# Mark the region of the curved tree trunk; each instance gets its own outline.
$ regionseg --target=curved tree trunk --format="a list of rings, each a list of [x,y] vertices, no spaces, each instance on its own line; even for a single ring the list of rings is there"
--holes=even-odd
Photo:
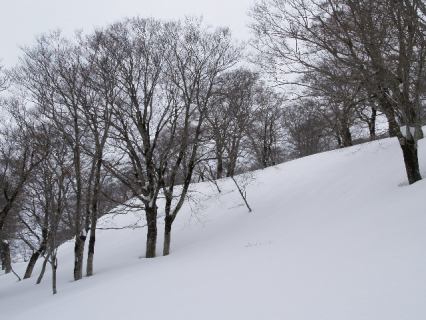
[[[45,251],[47,244],[47,237],[48,233],[47,229],[43,229],[42,232],[42,241],[39,248],[36,252],[33,253],[28,264],[24,277],[24,279],[30,278],[32,274],[35,265],[40,255]]]
[[[43,279],[46,268],[46,266],[50,256],[50,252],[45,258],[43,262],[41,271],[36,283],[36,284],[40,284],[42,279]]]

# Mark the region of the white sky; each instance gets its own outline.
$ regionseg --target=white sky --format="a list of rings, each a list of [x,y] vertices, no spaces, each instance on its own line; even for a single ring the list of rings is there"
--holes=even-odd
[[[0,0],[0,58],[4,66],[11,67],[16,63],[20,52],[19,46],[32,45],[35,35],[59,28],[67,35],[71,35],[74,29],[83,29],[85,33],[89,33],[95,26],[103,26],[127,16],[131,17],[135,16],[160,18],[161,19],[177,19],[189,15],[202,15],[206,23],[216,26],[229,26],[235,37],[241,40],[246,40],[251,36],[246,25],[249,19],[247,15],[248,8],[253,5],[254,0],[138,0],[32,0]]]

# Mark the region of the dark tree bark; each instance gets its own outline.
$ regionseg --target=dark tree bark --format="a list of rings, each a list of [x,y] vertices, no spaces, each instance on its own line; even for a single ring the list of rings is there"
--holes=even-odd
[[[45,257],[45,258],[43,262],[41,271],[36,283],[36,284],[40,284],[44,276],[44,275],[46,268],[47,262],[49,261],[50,253]]]
[[[172,216],[166,216],[165,219],[165,229],[164,240],[163,255],[165,256],[169,254],[170,254],[171,237],[171,233],[173,221],[174,220]]]
[[[342,127],[342,147],[346,148],[347,147],[353,146],[352,140],[352,136],[349,128],[347,124],[343,124]]]
[[[95,160],[96,162],[95,179],[92,202],[91,218],[90,235],[89,242],[87,263],[86,270],[86,276],[93,276],[93,265],[95,248],[96,234],[96,229],[99,212],[99,196],[101,185],[102,152],[100,147],[97,146],[98,151]],[[102,147],[103,150],[103,144]]]
[[[216,153],[217,164],[216,175],[216,179],[221,179],[223,176],[223,153],[221,151],[217,150]],[[217,146],[216,148],[218,148]]]
[[[370,140],[371,141],[377,140],[376,139],[376,122],[377,112],[376,108],[371,108],[371,115],[369,124]]]
[[[26,270],[24,277],[24,279],[26,279],[30,278],[35,265],[39,257],[45,250],[47,245],[48,237],[48,230],[44,228],[42,231],[42,241],[37,251],[34,252],[31,257]]]
[[[5,274],[7,274],[11,272],[11,265],[10,246],[8,242],[1,241],[3,242],[0,242],[0,250],[2,261],[2,270],[5,270]]]
[[[96,236],[94,232],[92,235],[92,231],[91,229],[91,234],[89,239],[88,254],[87,263],[86,274],[88,277],[93,275],[93,262],[94,258],[95,246]]]
[[[84,248],[86,237],[87,237],[85,232],[84,229],[80,235],[76,237],[75,242],[74,253],[75,257],[74,264],[74,280],[76,281],[82,279],[83,273],[83,268]]]
[[[56,254],[53,254],[51,258],[52,276],[52,289],[53,295],[57,293],[57,288],[56,283],[57,283],[56,279],[56,275],[58,264],[56,256]]]
[[[409,184],[412,184],[422,179],[420,172],[418,154],[417,148],[417,144],[414,138],[411,134],[407,138],[403,135],[397,122],[390,112],[387,115],[389,124],[390,132],[392,136],[398,138],[399,143],[402,150],[406,171]]]
[[[147,225],[147,233],[146,254],[146,258],[153,258],[156,256],[156,252],[157,230],[157,208],[152,208],[148,207],[144,210],[146,211]]]

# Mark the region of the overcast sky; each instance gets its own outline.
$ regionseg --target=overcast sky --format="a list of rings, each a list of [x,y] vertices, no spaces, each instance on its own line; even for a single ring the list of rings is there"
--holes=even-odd
[[[0,0],[0,56],[3,66],[10,67],[16,63],[20,52],[19,46],[29,45],[33,43],[35,35],[59,28],[67,35],[71,35],[74,29],[83,29],[86,34],[98,26],[102,26],[125,17],[139,16],[144,17],[151,17],[163,19],[177,19],[189,15],[202,15],[205,22],[217,26],[229,26],[237,39],[246,40],[251,36],[246,26],[249,19],[247,15],[248,8],[253,4],[255,0],[119,0],[25,0]]]

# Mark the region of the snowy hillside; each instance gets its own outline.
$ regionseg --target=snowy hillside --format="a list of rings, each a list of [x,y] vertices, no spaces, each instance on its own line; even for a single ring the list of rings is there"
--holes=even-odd
[[[41,267],[39,262],[30,279],[18,282],[13,274],[0,275],[0,319],[103,319],[195,320],[216,319],[328,319],[400,319],[426,319],[426,139],[420,142],[421,173],[425,179],[411,186],[407,185],[401,151],[395,138],[307,157],[257,172],[248,190],[248,201],[254,212],[249,213],[232,182],[228,180],[220,181],[221,195],[209,183],[193,185],[193,202],[180,212],[172,230],[172,248],[170,256],[162,257],[162,230],[160,225],[156,259],[139,258],[144,254],[146,229],[103,230],[99,233],[95,250],[95,275],[73,283],[73,242],[67,243],[60,248],[58,259],[58,294],[52,297],[49,271],[40,285],[34,285]],[[102,222],[104,226],[123,226],[136,222],[138,217],[130,214]],[[13,265],[16,272],[23,276],[26,264]]]

